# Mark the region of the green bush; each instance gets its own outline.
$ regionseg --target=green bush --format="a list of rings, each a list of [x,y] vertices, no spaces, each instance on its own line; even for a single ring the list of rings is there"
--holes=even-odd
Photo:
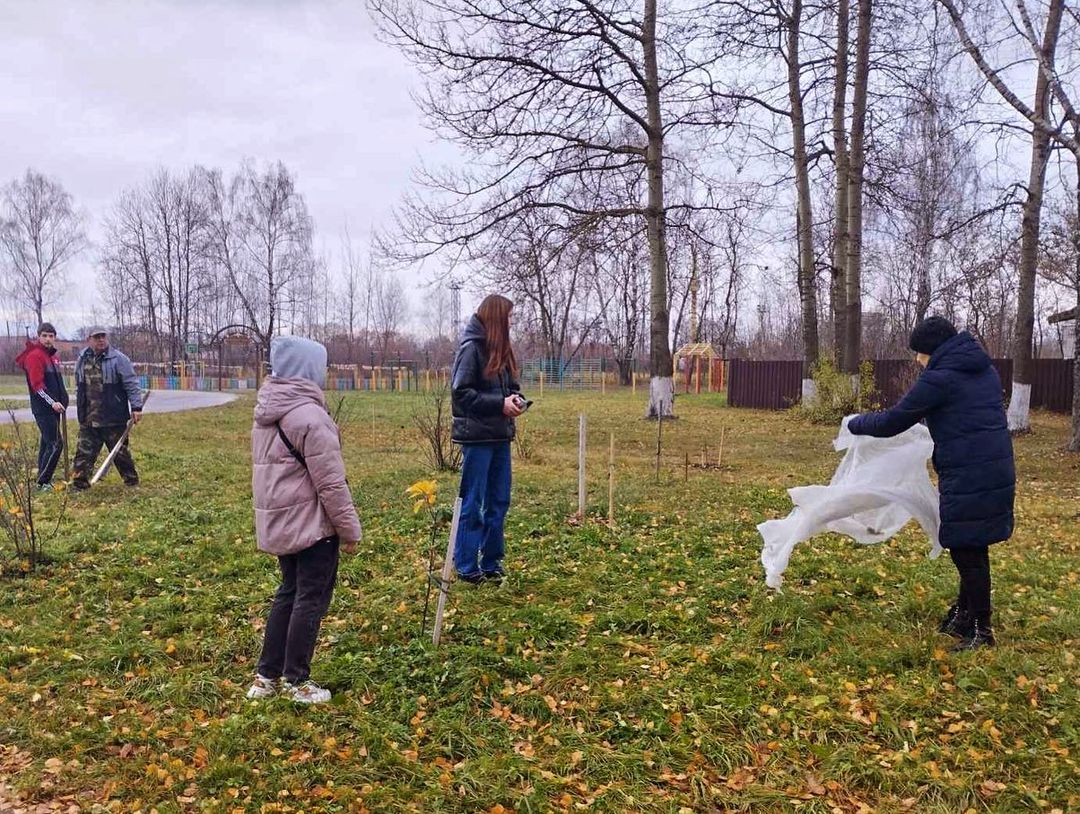
[[[822,360],[815,365],[811,373],[815,386],[815,398],[810,404],[802,403],[793,408],[796,415],[813,423],[836,424],[846,415],[880,409],[880,395],[876,389],[872,361],[863,361],[859,368],[857,391],[853,388],[851,375],[837,369],[832,360]]]

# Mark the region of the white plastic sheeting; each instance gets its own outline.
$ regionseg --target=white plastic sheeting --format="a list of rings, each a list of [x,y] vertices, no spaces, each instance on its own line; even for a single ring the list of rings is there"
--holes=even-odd
[[[788,517],[761,523],[757,527],[763,539],[761,560],[766,573],[766,585],[778,590],[794,547],[799,543],[827,530],[849,536],[862,544],[880,543],[892,537],[912,518],[918,522],[932,543],[930,558],[936,558],[942,552],[938,540],[939,521],[938,494],[928,475],[927,462],[933,452],[933,443],[925,426],[920,423],[891,439],[852,435],[847,428],[850,416],[843,420],[839,434],[833,443],[834,449],[846,452],[829,484],[793,488],[788,490],[795,507]]]

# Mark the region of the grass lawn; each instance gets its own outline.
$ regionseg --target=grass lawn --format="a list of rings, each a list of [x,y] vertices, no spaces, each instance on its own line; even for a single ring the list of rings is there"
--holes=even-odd
[[[0,375],[0,396],[27,394],[27,386],[25,377],[21,375]]]
[[[144,486],[130,492],[115,478],[72,501],[49,564],[30,577],[4,576],[0,587],[0,810],[283,812],[797,811],[1040,812],[1080,810],[1080,687],[1075,652],[1080,644],[1080,533],[1077,529],[1079,459],[1059,451],[1067,430],[1065,418],[1036,414],[1033,434],[1016,441],[1020,477],[1016,537],[994,550],[997,650],[954,656],[934,628],[955,592],[955,572],[948,560],[927,561],[925,538],[911,526],[886,545],[864,548],[830,534],[796,548],[782,595],[764,588],[755,523],[788,513],[788,486],[827,481],[838,459],[829,444],[834,428],[808,425],[789,416],[727,409],[711,395],[678,398],[679,421],[665,424],[662,477],[654,479],[656,425],[641,420],[644,394],[548,395],[523,420],[529,459],[515,458],[515,500],[507,526],[509,579],[502,587],[454,585],[442,649],[417,637],[426,581],[426,525],[403,495],[409,483],[431,475],[409,418],[415,398],[383,394],[350,396],[344,431],[348,469],[366,532],[357,557],[343,561],[336,597],[323,628],[312,676],[336,692],[325,708],[298,709],[284,701],[248,703],[243,696],[257,659],[264,616],[277,581],[276,562],[254,550],[249,457],[250,394],[226,408],[147,417],[132,441]],[[577,413],[589,413],[590,519],[575,525]],[[617,435],[617,528],[605,526],[608,437]],[[683,468],[708,442],[712,458],[725,426],[724,469]],[[439,473],[440,503],[449,504],[457,478]]]

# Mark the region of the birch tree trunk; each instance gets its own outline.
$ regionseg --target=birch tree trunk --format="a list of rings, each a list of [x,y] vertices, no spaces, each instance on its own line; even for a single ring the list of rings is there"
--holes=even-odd
[[[819,340],[817,318],[817,298],[812,237],[813,220],[800,70],[800,39],[803,8],[801,0],[794,0],[787,24],[787,70],[793,145],[794,168],[797,191],[798,284],[801,305],[802,339],[805,369],[802,384],[802,398],[804,402],[813,400],[815,392],[811,371],[819,359]]]
[[[835,170],[835,197],[833,254],[832,258],[830,300],[833,337],[833,351],[837,369],[845,369],[847,277],[848,231],[848,205],[849,162],[846,127],[846,95],[848,79],[848,64],[850,0],[838,0],[835,67],[835,78],[832,127]]]
[[[1074,281],[1077,298],[1076,315],[1073,320],[1074,338],[1073,349],[1073,384],[1074,388],[1070,439],[1067,448],[1073,452],[1080,452],[1080,358],[1080,305],[1080,149],[1074,151],[1074,155],[1077,173],[1076,184],[1076,216],[1072,236],[1074,267]],[[1078,143],[1080,141],[1080,121],[1074,121],[1074,128]]]
[[[1032,376],[1032,347],[1034,328],[1034,302],[1040,231],[1046,172],[1050,151],[1050,135],[1043,128],[1032,126],[1032,146],[1027,193],[1023,208],[1021,232],[1021,248],[1018,274],[1017,313],[1012,355],[1013,361],[1013,381],[1007,413],[1008,429],[1014,433],[1030,432],[1030,399]],[[1063,8],[1063,2],[1051,2],[1041,49],[1041,59],[1050,67],[1054,62]],[[1035,115],[1045,120],[1050,108],[1050,82],[1044,71],[1039,71],[1036,87],[1034,106]]]
[[[673,367],[669,336],[669,318],[667,288],[667,256],[663,175],[663,129],[660,105],[660,87],[656,47],[657,0],[644,0],[644,13],[642,31],[643,62],[647,111],[648,139],[646,158],[648,201],[645,214],[650,255],[650,290],[651,315],[650,338],[650,396],[647,417],[673,417]]]
[[[858,0],[857,34],[852,107],[851,144],[848,184],[848,238],[847,245],[845,345],[844,356],[845,370],[854,376],[858,373],[861,356],[862,328],[861,292],[861,279],[863,224],[862,194],[865,164],[865,134],[868,82],[870,67],[869,53],[870,45],[872,4],[871,0]]]

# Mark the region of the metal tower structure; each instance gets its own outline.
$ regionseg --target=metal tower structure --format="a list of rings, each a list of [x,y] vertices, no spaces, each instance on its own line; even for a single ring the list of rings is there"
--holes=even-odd
[[[463,287],[461,283],[452,279],[448,286],[451,293],[450,311],[451,321],[451,338],[456,337],[461,328],[461,303],[460,292]]]

